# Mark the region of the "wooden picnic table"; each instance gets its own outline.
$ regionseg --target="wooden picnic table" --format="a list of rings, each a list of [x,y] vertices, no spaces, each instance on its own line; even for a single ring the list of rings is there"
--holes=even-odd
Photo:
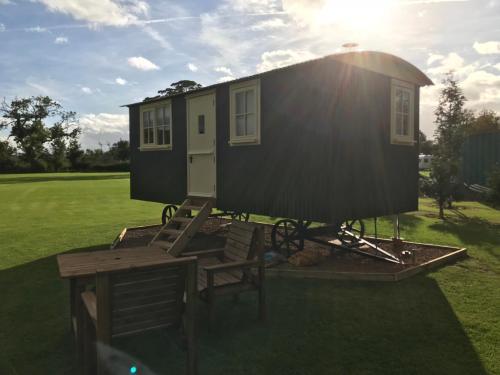
[[[90,285],[95,284],[95,276],[97,272],[126,270],[141,267],[156,265],[175,258],[167,254],[165,250],[155,247],[138,247],[133,248],[114,250],[107,250],[66,254],[61,254],[57,256],[60,277],[64,279],[69,279],[70,283],[70,308],[71,328],[76,337],[78,335],[78,331],[76,315],[81,306],[81,301],[80,294]]]

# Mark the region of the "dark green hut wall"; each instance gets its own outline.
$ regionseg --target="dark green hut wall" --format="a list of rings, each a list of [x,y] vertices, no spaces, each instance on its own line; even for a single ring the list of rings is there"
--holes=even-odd
[[[229,85],[219,86],[216,91],[217,145],[217,205],[219,209],[236,210],[279,217],[300,218],[328,222],[349,218],[378,216],[417,209],[418,147],[390,145],[390,78],[333,61],[320,61],[290,69],[277,71],[261,77],[261,145],[229,146]],[[139,152],[139,116],[137,107],[131,108],[131,127],[132,163],[131,196],[136,199],[177,203],[184,198],[186,190],[186,120],[184,98],[174,98],[173,117],[174,140],[173,151]],[[415,124],[418,125],[418,91],[415,106]]]
[[[254,213],[282,217],[301,218],[329,222],[351,217],[367,217],[417,209],[417,188],[418,166],[417,147],[390,145],[390,78],[334,62],[319,62],[298,68],[277,72],[261,78],[261,144],[253,146],[229,146],[228,86],[217,89],[218,155],[218,206],[223,209],[238,209]],[[418,110],[415,121],[418,125]]]
[[[475,184],[486,185],[488,176],[492,167],[496,164],[500,165],[500,133],[484,133],[470,136],[466,138],[463,148],[463,174],[464,182],[471,184]]]
[[[129,107],[129,125],[131,156],[131,182],[130,187],[132,199],[168,203],[180,203],[185,199],[187,186],[186,167],[186,155],[187,151],[186,136],[186,108],[184,98],[180,97],[172,99],[172,116],[173,146],[172,150],[140,151],[140,117],[139,106]]]

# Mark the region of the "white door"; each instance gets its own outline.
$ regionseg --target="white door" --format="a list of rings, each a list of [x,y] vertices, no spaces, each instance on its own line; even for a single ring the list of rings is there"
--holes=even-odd
[[[216,158],[215,95],[214,93],[191,97],[187,99],[187,161],[187,179],[188,195],[210,197],[216,197]]]

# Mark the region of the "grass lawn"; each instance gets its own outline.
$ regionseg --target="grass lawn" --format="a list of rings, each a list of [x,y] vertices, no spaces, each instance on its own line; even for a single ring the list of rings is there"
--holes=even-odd
[[[256,323],[257,309],[254,295],[243,296],[238,304],[223,300],[219,303],[217,325],[210,333],[203,324],[207,312],[200,305],[200,374],[207,374],[442,374],[500,374],[500,211],[472,202],[459,202],[453,211],[446,211],[449,220],[442,222],[436,218],[437,210],[429,199],[420,201],[421,211],[402,216],[402,235],[410,240],[468,247],[471,259],[397,283],[354,282],[280,279],[268,278],[269,321],[265,324]],[[55,254],[75,249],[92,249],[108,246],[122,227],[158,223],[162,205],[129,200],[129,174],[116,173],[73,174],[48,174],[0,175],[0,374],[76,374],[74,347],[69,331],[68,285],[58,278]],[[176,337],[157,332],[118,341],[118,347],[143,362],[158,374],[182,374],[185,356],[176,343]],[[381,219],[378,230],[389,237],[392,229],[389,219]]]

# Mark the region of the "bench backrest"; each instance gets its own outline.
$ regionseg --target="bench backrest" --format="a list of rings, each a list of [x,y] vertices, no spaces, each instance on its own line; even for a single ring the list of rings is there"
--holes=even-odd
[[[256,226],[252,224],[245,222],[235,220],[231,222],[227,236],[224,251],[225,257],[231,261],[254,260],[257,256],[256,251],[255,240]]]
[[[196,258],[188,257],[187,258],[173,259],[170,263],[122,271],[97,273],[96,282],[97,311],[98,331],[110,338],[126,335],[148,330],[180,324],[185,306],[184,303],[189,304],[195,302],[191,300],[196,293]]]

